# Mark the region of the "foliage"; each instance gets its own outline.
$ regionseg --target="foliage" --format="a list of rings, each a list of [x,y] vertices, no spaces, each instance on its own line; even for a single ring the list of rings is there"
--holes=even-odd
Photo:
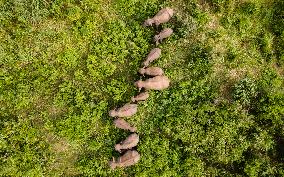
[[[239,176],[284,176],[284,133],[283,129],[284,121],[284,85],[283,54],[284,28],[283,24],[284,8],[282,0],[251,0],[247,1],[217,0],[192,1],[184,0],[149,0],[145,1],[129,0],[93,0],[44,1],[0,0],[0,170],[0,176]],[[108,161],[113,157],[118,157],[119,153],[115,152],[114,145],[126,137],[130,133],[115,128],[112,124],[113,119],[108,116],[108,111],[129,102],[130,98],[138,92],[133,83],[143,76],[138,76],[137,71],[149,51],[155,46],[152,42],[152,36],[164,27],[174,28],[175,34],[161,44],[162,57],[152,64],[163,68],[166,74],[171,80],[171,87],[163,91],[151,91],[149,100],[139,104],[138,114],[126,120],[137,127],[141,139],[137,148],[142,157],[137,165],[125,169],[109,170]],[[177,14],[170,22],[159,27],[142,27],[143,20],[153,16],[161,7],[172,6]]]
[[[233,89],[233,96],[234,100],[235,100],[239,101],[242,105],[246,106],[251,105],[252,102],[257,95],[257,90],[256,85],[253,80],[252,80],[249,78],[245,78],[241,80],[236,84]]]

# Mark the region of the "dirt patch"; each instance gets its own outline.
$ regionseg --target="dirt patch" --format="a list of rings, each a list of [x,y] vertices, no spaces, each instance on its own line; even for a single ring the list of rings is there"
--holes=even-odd
[[[215,29],[219,28],[219,18],[218,17],[214,15],[210,15],[211,20],[208,22],[207,27],[210,29]]]
[[[273,63],[272,65],[275,70],[279,76],[284,76],[284,68],[278,65],[276,64],[278,63]]]
[[[238,68],[240,69],[233,69],[228,72],[228,77],[232,80],[237,81],[244,77],[247,72],[246,69],[242,68]]]
[[[56,32],[60,32],[64,31],[69,28],[68,23],[67,25],[66,21],[61,20],[61,21],[50,19],[48,19],[43,21],[40,23],[36,23],[38,24],[33,25],[34,31],[44,31],[51,30]]]
[[[231,90],[232,92],[233,83],[231,82],[227,82],[223,84],[222,84],[219,89],[220,96],[219,97],[217,100],[225,100],[232,101]]]
[[[198,3],[199,7],[203,10],[206,11],[210,10],[210,4],[205,0],[199,0]]]
[[[54,106],[50,106],[47,110],[47,111],[52,119],[53,118],[59,117],[65,113],[66,111],[66,109],[60,107]]]
[[[75,166],[75,163],[78,157],[78,150],[77,146],[72,144],[65,139],[65,138],[57,136],[51,133],[47,133],[46,135],[46,139],[48,143],[49,143],[51,148],[50,149],[53,157],[53,161],[49,166],[49,170],[51,173],[60,174],[64,176],[71,176],[78,175],[79,173]]]

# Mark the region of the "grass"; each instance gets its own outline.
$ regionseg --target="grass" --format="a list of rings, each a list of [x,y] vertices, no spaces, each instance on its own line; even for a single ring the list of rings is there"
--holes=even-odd
[[[284,39],[283,2],[279,0],[248,0],[244,1],[222,0],[168,0],[164,1],[156,0],[139,1],[133,0],[94,1],[86,0],[80,1],[70,0],[42,1],[0,0],[0,167],[0,176],[238,176],[282,176],[284,172],[283,165],[284,160],[283,149],[284,140],[283,119],[284,112],[283,67],[284,62],[283,43]],[[114,149],[114,145],[126,137],[128,133],[113,127],[112,118],[108,116],[108,111],[129,101],[138,92],[133,83],[140,78],[137,71],[148,52],[153,48],[152,36],[163,27],[172,27],[176,33],[161,45],[162,57],[152,65],[163,67],[166,74],[171,80],[171,87],[163,91],[151,91],[149,100],[139,104],[138,114],[126,120],[137,126],[141,141],[137,149],[141,155],[141,160],[137,165],[125,169],[111,170],[107,165],[112,156],[120,156]],[[174,7],[176,14],[172,21],[158,28],[143,28],[141,24],[147,18],[152,16],[161,8],[167,6]]]

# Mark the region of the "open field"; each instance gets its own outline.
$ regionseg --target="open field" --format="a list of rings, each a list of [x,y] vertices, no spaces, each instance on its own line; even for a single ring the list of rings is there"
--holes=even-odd
[[[284,176],[284,0],[93,0],[0,0],[0,176],[129,176],[150,177],[161,176],[165,177],[196,176]],[[138,92],[133,83],[140,78],[137,71],[147,54],[153,48],[152,37],[163,27],[170,27],[174,29],[175,34],[161,44],[162,57],[152,65],[161,67],[172,81],[169,89],[162,91],[151,91],[149,100],[139,104],[138,114],[126,120],[137,126],[140,139],[137,149],[142,158],[137,165],[124,169],[111,170],[107,165],[112,156],[118,157],[119,153],[114,150],[114,145],[126,137],[130,133],[114,128],[112,118],[108,116],[108,111],[127,102]],[[151,27],[145,28],[141,25],[145,19],[152,17],[160,8],[170,6],[177,12],[172,20],[158,29]]]

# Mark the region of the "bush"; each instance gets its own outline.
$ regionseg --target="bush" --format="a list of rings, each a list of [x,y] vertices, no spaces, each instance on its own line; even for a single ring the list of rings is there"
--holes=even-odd
[[[256,97],[258,93],[257,85],[256,85],[255,81],[249,78],[244,78],[234,85],[232,93],[233,100],[239,102],[240,104],[246,107],[252,106],[251,105]]]

